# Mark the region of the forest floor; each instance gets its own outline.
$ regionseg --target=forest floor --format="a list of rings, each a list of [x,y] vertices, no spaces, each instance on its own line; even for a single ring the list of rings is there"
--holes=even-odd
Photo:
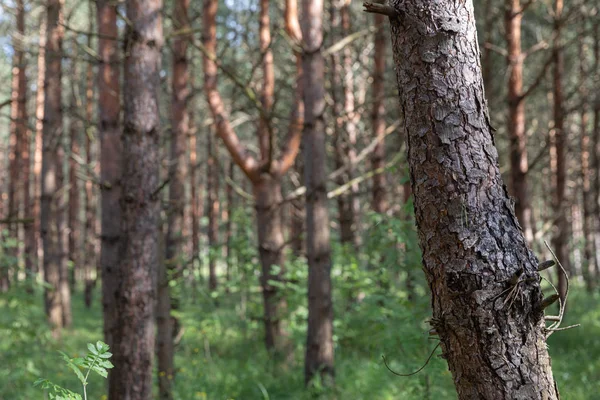
[[[450,374],[443,359],[435,356],[423,371],[413,377],[395,377],[382,364],[382,355],[386,356],[392,368],[401,373],[408,373],[419,368],[436,344],[427,337],[428,302],[424,292],[418,297],[424,299],[411,304],[401,294],[392,298],[369,296],[349,310],[338,310],[335,328],[336,352],[336,389],[315,387],[307,391],[303,384],[303,352],[306,311],[301,300],[290,314],[288,330],[296,349],[292,358],[284,362],[271,361],[264,349],[257,314],[260,310],[259,293],[250,291],[243,296],[239,293],[221,294],[217,300],[206,295],[195,303],[184,303],[179,315],[185,330],[178,346],[176,360],[175,399],[261,400],[290,399],[455,399],[456,398]],[[61,341],[52,339],[44,319],[41,288],[32,296],[18,288],[0,297],[0,400],[44,399],[41,389],[32,386],[35,380],[44,377],[75,391],[79,389],[77,380],[63,363],[57,351],[61,350],[74,357],[85,353],[86,343],[102,340],[102,321],[97,292],[91,310],[86,309],[80,291],[73,297],[74,327],[64,332]],[[582,327],[555,334],[548,340],[553,368],[561,394],[568,400],[600,400],[600,294],[590,295],[583,290],[574,288],[565,324],[582,323]],[[105,399],[105,381],[95,375],[89,384],[88,399]]]

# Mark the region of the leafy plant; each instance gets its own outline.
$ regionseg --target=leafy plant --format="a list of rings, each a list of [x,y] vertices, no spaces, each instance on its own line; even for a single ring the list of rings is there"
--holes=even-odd
[[[90,372],[92,371],[105,378],[108,376],[108,369],[113,368],[113,364],[108,360],[112,355],[109,351],[109,346],[101,341],[98,341],[95,345],[89,342],[87,347],[89,351],[84,358],[71,358],[63,352],[59,352],[67,365],[75,374],[81,383],[83,391],[83,399],[87,400],[87,393],[86,389]],[[72,391],[55,384],[47,379],[40,378],[34,384],[34,386],[39,386],[43,389],[49,390],[50,399],[57,400],[82,400],[81,395]]]

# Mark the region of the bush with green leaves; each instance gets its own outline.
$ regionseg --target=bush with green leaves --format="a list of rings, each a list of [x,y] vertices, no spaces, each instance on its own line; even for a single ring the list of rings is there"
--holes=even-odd
[[[109,346],[99,340],[96,344],[88,343],[88,352],[84,358],[79,357],[71,358],[63,352],[59,352],[66,364],[76,375],[82,385],[83,399],[87,400],[87,388],[89,376],[92,371],[104,378],[108,376],[108,369],[113,368],[113,364],[108,360],[112,355],[109,351]],[[47,379],[40,378],[33,385],[39,386],[43,389],[48,390],[50,399],[57,400],[82,400],[81,395],[54,383]]]

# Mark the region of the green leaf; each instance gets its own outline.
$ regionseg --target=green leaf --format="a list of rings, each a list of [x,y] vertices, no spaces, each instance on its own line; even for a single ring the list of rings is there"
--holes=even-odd
[[[88,349],[92,354],[97,355],[98,355],[98,351],[97,350],[92,343],[88,343],[87,345]]]

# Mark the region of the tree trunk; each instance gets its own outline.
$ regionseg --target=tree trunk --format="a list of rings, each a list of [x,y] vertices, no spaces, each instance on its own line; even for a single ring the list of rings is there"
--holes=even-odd
[[[374,41],[374,64],[372,90],[373,92],[373,104],[371,120],[372,123],[373,135],[378,141],[371,158],[371,165],[373,170],[382,169],[385,163],[385,107],[384,103],[385,95],[385,85],[384,80],[385,76],[386,44],[385,21],[385,16],[376,13],[375,18],[376,31]],[[388,206],[386,195],[386,173],[380,173],[373,176],[372,197],[372,207],[375,212],[380,213],[386,213]]]
[[[42,184],[41,180],[42,166],[43,140],[44,111],[45,97],[45,89],[44,85],[46,60],[45,57],[46,49],[47,19],[45,13],[42,13],[40,20],[40,28],[39,35],[37,68],[38,74],[36,84],[37,90],[35,104],[36,130],[34,150],[34,165],[33,169],[34,179],[34,202],[33,206],[34,224],[34,229],[35,263],[34,268],[36,272],[43,271],[43,249],[41,235],[41,190]]]
[[[199,223],[201,216],[202,202],[198,193],[199,182],[197,182],[197,178],[196,169],[198,168],[197,163],[197,146],[196,131],[194,122],[190,119],[189,142],[189,173],[190,195],[190,206],[191,236],[192,243],[191,248],[190,278],[193,285],[195,281],[195,269],[196,261],[199,257],[200,245],[200,238]]]
[[[563,0],[555,0],[554,43],[553,53],[554,63],[553,79],[554,121],[554,143],[556,151],[556,164],[554,206],[555,233],[552,242],[556,255],[569,273],[571,272],[568,250],[568,231],[566,189],[566,162],[567,140],[564,125],[565,118],[563,85],[564,65],[564,56],[562,46],[562,18],[564,5]],[[563,301],[566,293],[566,278],[558,269],[558,289]]]
[[[330,92],[332,99],[333,105],[332,109],[334,121],[333,141],[334,153],[334,163],[336,170],[346,167],[347,157],[347,153],[346,149],[349,144],[345,143],[345,139],[343,134],[345,125],[344,121],[347,116],[344,116],[344,105],[339,96],[339,89],[342,85],[342,78],[343,70],[337,52],[332,52],[330,59],[330,81],[331,87]],[[343,244],[352,244],[354,240],[353,222],[354,218],[351,199],[347,192],[337,197],[337,202],[340,242]],[[335,42],[340,24],[340,14],[335,1],[330,0],[330,16],[331,36],[332,42]],[[336,184],[342,186],[352,178],[348,170],[336,177]]]
[[[592,170],[596,172],[594,176],[592,197],[593,205],[593,211],[595,215],[600,215],[600,101],[595,101],[593,110],[594,118],[592,148]],[[596,279],[600,279],[600,223],[596,218],[594,230],[595,268],[596,267],[595,273]],[[596,22],[594,29],[594,72],[600,75],[600,23]]]
[[[102,285],[102,301],[104,328],[104,337],[107,344],[113,347],[113,337],[116,327],[116,299],[119,282],[118,271],[120,248],[122,243],[120,233],[121,210],[119,202],[121,195],[122,155],[122,137],[119,125],[120,106],[121,108],[118,63],[118,41],[113,39],[118,37],[116,6],[109,0],[97,0],[98,51],[101,61],[99,66],[97,87],[98,93],[98,135],[100,139],[100,150],[101,182],[100,188],[101,214],[101,239],[100,262]],[[89,225],[86,229],[87,234],[91,234]]]
[[[78,240],[81,236],[79,229],[79,184],[77,174],[78,164],[77,160],[80,154],[79,145],[80,138],[78,137],[82,126],[81,122],[75,114],[81,104],[77,104],[77,95],[79,79],[76,60],[72,60],[71,71],[71,88],[70,109],[71,115],[69,119],[69,140],[70,146],[69,169],[68,214],[68,259],[72,264],[70,272],[70,283],[73,290],[75,289],[76,281],[79,277],[77,273],[80,267],[78,253],[79,249]],[[74,41],[74,46],[78,45]]]
[[[161,50],[163,43],[162,20],[162,0],[127,0],[126,5],[127,17],[131,24],[126,28],[124,44],[125,51],[124,86],[123,165],[121,184],[121,246],[119,253],[117,297],[115,303],[115,317],[113,343],[115,368],[109,378],[109,398],[124,400],[146,400],[152,398],[152,364],[155,347],[155,313],[158,239],[160,206],[157,191],[159,187],[159,143],[160,129],[158,92],[160,87]]]
[[[284,260],[283,254],[284,240],[281,216],[281,205],[282,199],[280,178],[265,174],[262,180],[253,185],[254,194],[256,202],[259,253],[262,267],[261,281],[264,309],[263,319],[265,330],[265,340],[266,348],[271,351],[280,351],[284,349],[284,342],[285,330],[282,322],[287,306],[286,300],[280,295],[278,286],[271,282],[283,282]]]
[[[520,0],[505,0],[505,37],[507,44],[507,60],[509,73],[508,88],[508,112],[507,129],[510,141],[510,158],[512,191],[515,198],[515,212],[529,244],[533,242],[533,232],[531,224],[531,209],[528,184],[528,176],[527,141],[525,125],[525,99],[523,95],[523,65],[524,55],[521,49],[521,28],[522,16]]]
[[[443,357],[447,359],[460,399],[558,399],[558,394],[552,375],[545,339],[537,260],[529,249],[516,218],[498,168],[498,155],[494,145],[484,93],[472,0],[459,3],[448,0],[432,2],[421,0],[407,2],[395,0],[391,3],[399,15],[390,19],[400,101],[404,113],[408,143],[408,157],[415,203],[415,213],[425,271],[432,292],[433,324],[440,337]],[[526,278],[519,284],[516,298],[504,305],[507,295],[494,299],[508,286],[507,281],[521,271]]]
[[[580,134],[581,156],[581,175],[582,207],[583,211],[582,220],[582,227],[584,248],[583,273],[586,285],[590,293],[595,287],[595,267],[594,246],[593,227],[594,223],[591,184],[590,157],[590,137],[588,129],[589,122],[588,103],[589,100],[587,90],[586,83],[587,68],[585,58],[586,57],[583,40],[585,33],[580,31],[582,38],[578,44],[579,67],[580,81],[579,93],[582,103],[580,111]],[[583,25],[579,30],[583,31]]]
[[[327,205],[326,174],[325,126],[323,117],[325,108],[324,89],[324,73],[325,65],[322,52],[323,36],[322,18],[323,12],[323,0],[308,0],[303,2],[302,29],[304,44],[303,60],[305,120],[303,139],[306,193],[306,246],[309,269],[308,284],[308,321],[305,366],[305,380],[307,384],[319,373],[326,383],[333,382],[334,372],[333,322],[333,310],[331,286],[331,262],[330,231]]]
[[[62,92],[61,87],[62,69],[61,65],[63,29],[60,23],[62,19],[62,0],[48,0],[46,10],[47,14],[46,31],[47,42],[46,46],[44,84],[45,93],[44,106],[43,143],[41,181],[41,239],[43,243],[44,253],[43,263],[45,280],[47,284],[45,291],[45,300],[46,312],[55,337],[59,334],[64,320],[62,302],[61,272],[63,271],[63,254],[61,234],[62,223],[60,191],[62,187],[62,166],[60,154],[62,150],[63,129],[62,112]]]
[[[347,139],[345,149],[344,160],[348,167],[348,172],[346,176],[349,181],[355,178],[356,172],[356,163],[357,129],[357,125],[360,115],[355,112],[354,78],[353,65],[353,48],[349,45],[344,47],[342,58],[343,82],[343,108],[344,132]],[[359,189],[358,184],[353,184],[347,194],[347,198],[348,206],[344,220],[349,226],[347,228],[348,236],[342,239],[342,243],[347,243],[351,245],[353,249],[357,249],[360,245],[359,224],[358,217],[360,210],[360,206],[358,194]],[[340,12],[342,37],[348,37],[351,33],[350,0],[344,0]]]
[[[219,173],[218,146],[214,143],[213,134],[213,130],[209,128],[207,139],[207,182],[206,186],[207,194],[208,230],[207,236],[209,249],[209,291],[217,290],[218,282],[216,271],[216,258],[218,242],[219,226],[219,211],[220,205],[218,196],[219,188]]]
[[[234,201],[233,190],[232,186],[228,184],[226,187],[226,196],[227,206],[224,217],[226,222],[225,235],[226,254],[225,257],[227,266],[226,267],[226,279],[228,283],[231,279],[231,276],[234,262],[233,251],[233,223]],[[231,182],[235,182],[234,171],[235,173],[235,163],[230,160],[227,174]]]
[[[186,141],[189,129],[189,115],[187,104],[190,92],[187,50],[189,40],[188,36],[181,35],[176,37],[173,44],[173,67],[171,117],[172,121],[170,158],[169,167],[169,201],[165,255],[162,268],[164,274],[160,275],[158,293],[158,312],[163,311],[162,315],[158,314],[158,344],[157,359],[158,363],[159,399],[172,400],[171,386],[174,375],[174,334],[177,323],[175,317],[171,316],[170,310],[175,310],[179,308],[178,300],[170,293],[169,282],[175,275],[179,276],[183,268],[182,247],[182,238],[184,215],[185,191],[185,171]],[[179,0],[174,5],[173,20],[175,30],[189,29],[188,16],[189,0]]]
[[[85,256],[82,261],[83,265],[83,277],[85,286],[84,293],[84,298],[87,309],[91,307],[93,289],[97,280],[101,275],[101,267],[98,262],[97,239],[98,241],[97,226],[97,196],[95,184],[91,178],[85,181],[85,233],[86,231],[84,242]],[[93,121],[94,95],[94,84],[93,63],[87,63],[86,74],[86,103],[85,107],[86,121]],[[91,124],[87,123],[85,128],[86,136],[85,146],[86,158],[86,165],[91,168],[94,158],[97,158],[97,149],[94,155],[93,144],[95,141],[93,135],[93,129]],[[89,32],[94,32],[93,19],[93,2],[88,0],[88,8],[90,17],[89,26]],[[88,47],[92,49],[92,35],[88,35],[87,40]],[[94,280],[92,275],[94,270],[96,270],[96,277]]]

